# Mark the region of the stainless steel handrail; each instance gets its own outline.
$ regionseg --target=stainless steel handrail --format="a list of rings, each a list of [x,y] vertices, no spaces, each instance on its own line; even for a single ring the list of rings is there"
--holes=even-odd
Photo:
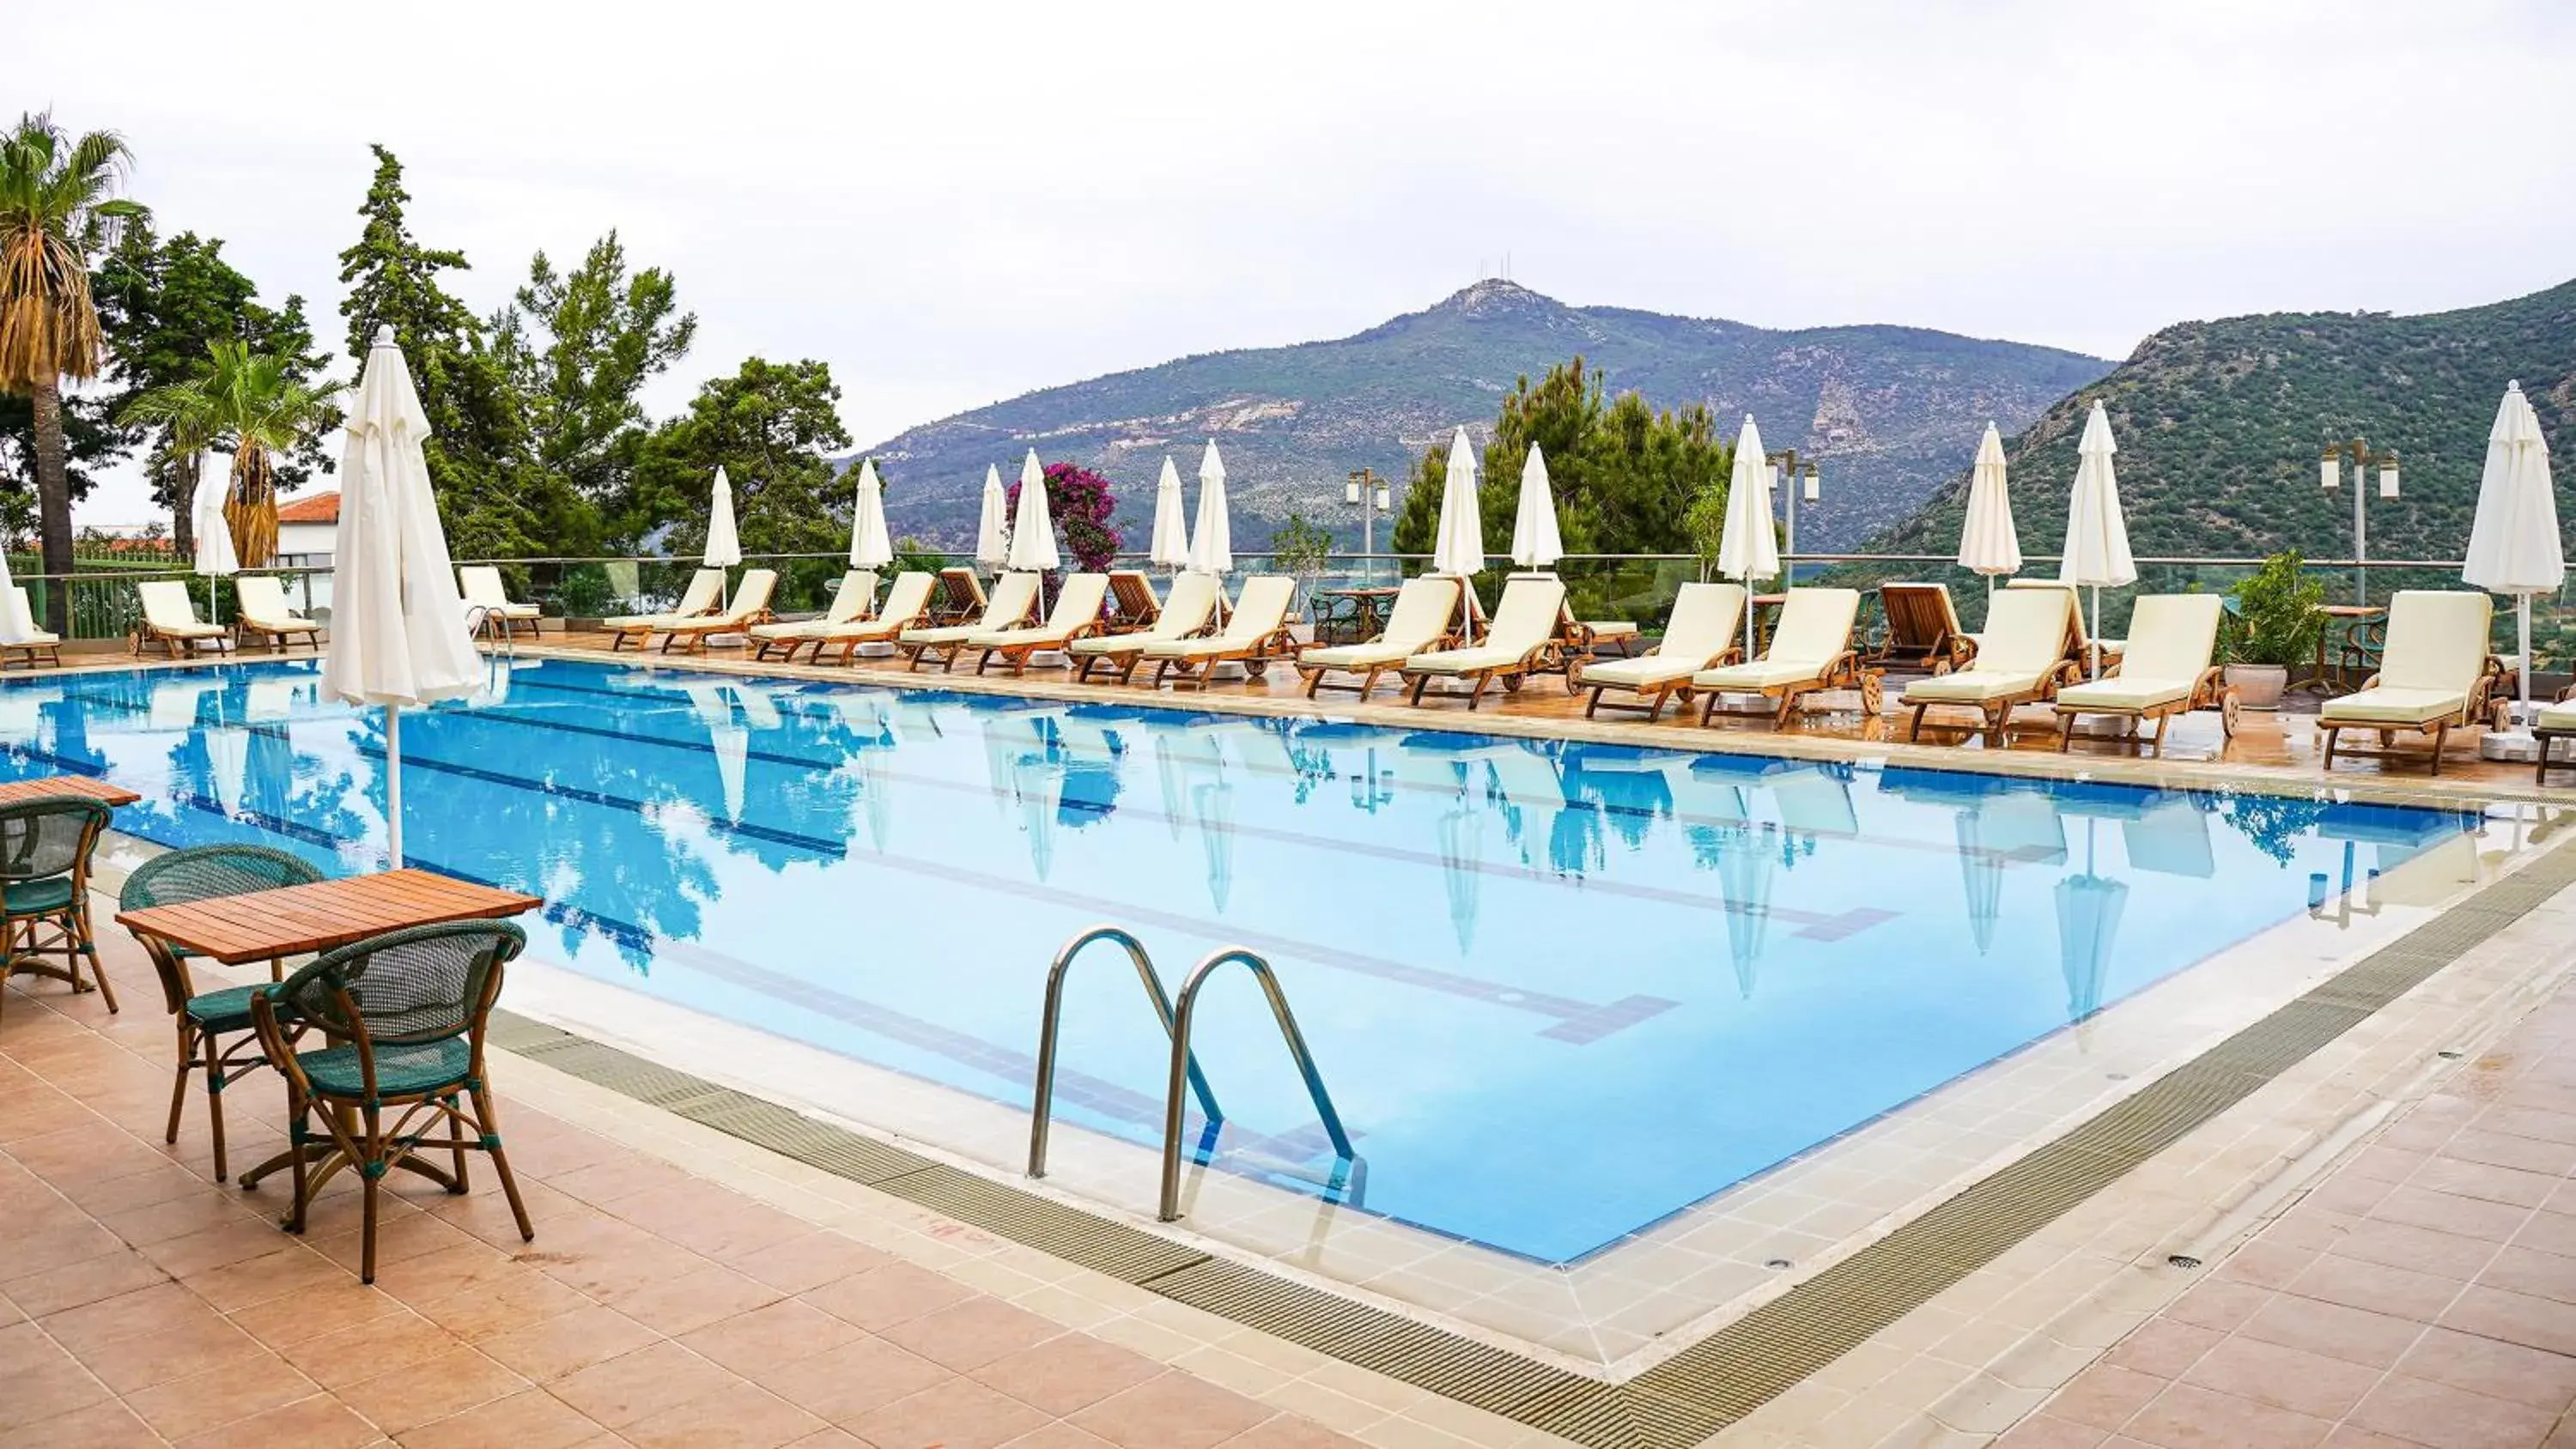
[[[1178,1220],[1182,1137],[1184,1128],[1183,1090],[1185,1077],[1197,1070],[1188,1047],[1197,997],[1211,975],[1224,964],[1239,962],[1252,972],[1261,987],[1335,1151],[1344,1162],[1357,1162],[1357,1155],[1269,962],[1246,948],[1224,948],[1201,962],[1185,982],[1179,996],[1173,1034],[1173,1052],[1168,1086],[1158,1219],[1167,1222]]]
[[[1037,1061],[1027,1177],[1044,1177],[1064,981],[1072,962],[1081,951],[1096,941],[1113,940],[1125,949],[1167,1034],[1177,1039],[1175,1008],[1152,966],[1147,951],[1131,933],[1113,926],[1099,925],[1079,933],[1058,950],[1048,972]],[[1179,1118],[1178,1098],[1183,1075],[1200,1100],[1206,1118],[1221,1121],[1221,1113],[1197,1065],[1183,1056],[1175,1065],[1173,1121]]]

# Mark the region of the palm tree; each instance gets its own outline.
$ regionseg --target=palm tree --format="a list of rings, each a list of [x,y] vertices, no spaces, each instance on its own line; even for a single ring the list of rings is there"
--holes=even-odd
[[[265,567],[275,557],[278,529],[273,456],[291,450],[334,421],[333,394],[294,377],[285,358],[250,351],[246,341],[213,342],[188,381],[147,392],[121,412],[120,423],[166,425],[170,428],[174,452],[191,457],[207,449],[229,447],[234,453],[224,510],[240,564],[249,570]]]
[[[68,574],[74,565],[61,396],[62,381],[92,379],[103,361],[100,326],[90,293],[88,258],[109,244],[122,223],[148,215],[141,205],[114,197],[131,156],[121,136],[98,130],[72,140],[45,114],[23,115],[15,130],[0,136],[0,390],[28,395],[32,399],[36,440],[36,475],[44,565],[47,574]],[[63,632],[66,590],[47,589],[48,628]]]

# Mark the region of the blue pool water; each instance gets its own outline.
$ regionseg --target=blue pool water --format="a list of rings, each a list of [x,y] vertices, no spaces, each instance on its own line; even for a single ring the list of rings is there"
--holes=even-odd
[[[497,663],[490,697],[405,720],[406,847],[415,864],[543,894],[535,954],[660,998],[1007,1103],[1027,1103],[1045,963],[1074,930],[1104,919],[1134,926],[1171,982],[1215,946],[1244,942],[1274,959],[1362,1159],[1361,1208],[1544,1262],[1580,1257],[2309,908],[2311,895],[2476,826],[2460,814],[1624,748],[822,684],[764,684],[562,661]],[[384,767],[380,718],[318,700],[316,667],[292,662],[182,675],[98,674],[0,686],[0,773],[101,773],[142,793],[119,827],[165,845],[266,842],[346,872],[382,863]],[[1204,1002],[1200,1054],[1226,1117],[1213,1153],[1226,1167],[1318,1193],[1350,1192],[1251,982],[1217,982]],[[1163,1038],[1113,951],[1074,974],[1058,1091],[1062,1118],[1141,1143],[1158,1142]]]

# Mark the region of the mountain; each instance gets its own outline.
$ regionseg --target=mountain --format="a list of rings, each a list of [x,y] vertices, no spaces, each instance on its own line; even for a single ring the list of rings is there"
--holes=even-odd
[[[1202,355],[1041,391],[914,428],[873,448],[900,531],[954,545],[971,542],[985,467],[998,463],[1008,481],[1025,449],[1086,464],[1113,480],[1130,546],[1142,547],[1162,457],[1169,452],[1192,479],[1204,440],[1215,437],[1226,460],[1237,548],[1256,547],[1291,509],[1355,539],[1356,514],[1340,502],[1346,473],[1370,466],[1402,488],[1412,457],[1462,422],[1482,433],[1514,381],[1581,353],[1616,390],[1638,390],[1659,407],[1709,403],[1730,435],[1744,412],[1755,414],[1771,447],[1794,446],[1820,463],[1824,499],[1800,510],[1800,549],[1832,550],[1911,515],[1972,451],[1988,419],[2018,429],[2056,399],[2104,374],[2109,362],[2055,349],[1884,325],[1782,331],[1612,307],[1571,307],[1504,280],[1486,280],[1429,307],[1343,339]]]
[[[2150,336],[2118,369],[2056,403],[2006,445],[2016,526],[2026,553],[2052,553],[2061,545],[2080,432],[2093,399],[2106,401],[2119,450],[2114,463],[2132,547],[2137,555],[2261,556],[2288,546],[2310,557],[2351,557],[2352,495],[2320,487],[2318,458],[2324,440],[2359,438],[2400,456],[2400,498],[2368,500],[2369,553],[2381,559],[2458,559],[2465,551],[2491,426],[2507,382],[2519,379],[2552,442],[2554,476],[2576,477],[2576,280],[2523,298],[2463,310],[2408,316],[2379,313],[2270,314],[2175,325]],[[1870,551],[1952,553],[1960,534],[1968,476],[1962,468],[1919,516],[1871,541]]]

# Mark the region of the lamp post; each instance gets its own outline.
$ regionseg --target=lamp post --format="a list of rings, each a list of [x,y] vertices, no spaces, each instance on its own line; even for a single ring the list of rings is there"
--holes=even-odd
[[[2400,495],[2399,459],[2394,451],[2374,452],[2358,437],[2342,442],[2328,442],[2320,452],[2320,483],[2328,491],[2340,488],[2345,461],[2350,460],[2353,515],[2353,542],[2356,578],[2355,605],[2367,608],[2367,536],[2366,509],[2370,490],[2366,484],[2370,468],[2378,469],[2377,494],[2383,499],[2397,499]]]
[[[1795,447],[1766,453],[1766,462],[1771,466],[1771,482],[1775,495],[1785,495],[1786,521],[1781,555],[1788,584],[1794,585],[1794,571],[1787,562],[1796,553],[1796,521],[1800,500],[1812,503],[1820,500],[1820,478],[1816,463],[1811,459],[1805,462],[1801,473],[1801,459]]]
[[[1344,500],[1346,505],[1359,508],[1362,520],[1362,585],[1367,586],[1373,567],[1373,534],[1375,517],[1391,511],[1391,490],[1387,482],[1374,473],[1373,469],[1364,468],[1347,474]]]

